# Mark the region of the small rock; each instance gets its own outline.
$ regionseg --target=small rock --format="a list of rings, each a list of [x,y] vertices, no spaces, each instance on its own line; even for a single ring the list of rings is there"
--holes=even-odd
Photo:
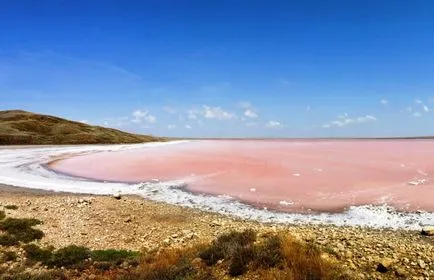
[[[397,268],[395,272],[395,275],[399,277],[405,277],[407,276],[407,272],[403,269],[401,268]]]
[[[377,271],[383,273],[384,273],[388,272],[391,268],[393,264],[393,260],[389,258],[384,258],[378,263],[377,267]]]
[[[171,243],[170,239],[167,239],[163,240],[164,245],[169,246]]]
[[[116,200],[120,200],[122,197],[120,193],[115,193],[114,195],[113,193],[113,198],[118,199]]]
[[[419,266],[423,269],[426,267],[426,263],[422,260],[419,259],[417,262]]]
[[[211,226],[215,226],[213,227],[217,226],[221,226],[221,223],[219,221],[215,220],[214,219],[211,223]]]
[[[427,236],[434,236],[434,226],[426,226],[422,228],[421,234]]]

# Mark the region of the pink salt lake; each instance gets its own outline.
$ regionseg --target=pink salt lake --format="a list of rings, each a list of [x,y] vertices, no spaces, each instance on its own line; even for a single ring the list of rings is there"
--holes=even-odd
[[[114,152],[104,152],[72,157],[52,162],[49,166],[54,170],[72,175],[96,180],[134,182],[142,182],[157,178],[161,181],[185,179],[194,179],[187,186],[187,191],[216,195],[227,195],[254,206],[290,212],[303,212],[307,211],[330,212],[342,211],[349,206],[372,204],[379,205],[388,204],[402,211],[424,210],[434,212],[434,141],[426,140],[209,140],[207,141],[193,141],[171,145],[150,147],[137,150]]]

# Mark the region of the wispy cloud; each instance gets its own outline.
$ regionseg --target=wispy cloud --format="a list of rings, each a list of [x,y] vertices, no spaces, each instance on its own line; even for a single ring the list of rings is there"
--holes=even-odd
[[[150,114],[149,113],[148,111],[136,110],[132,113],[132,115],[134,118],[132,120],[133,123],[141,123],[142,121],[143,120],[148,123],[155,123],[156,121],[156,117]]]
[[[377,118],[371,115],[367,115],[359,117],[353,118],[348,117],[347,113],[344,114],[338,117],[338,119],[322,125],[323,128],[342,127],[354,124],[360,124],[370,122],[376,122]]]
[[[249,109],[248,109],[244,111],[244,116],[248,117],[249,118],[254,118],[252,119],[258,118],[258,114],[255,112]]]
[[[389,101],[385,99],[381,99],[380,102],[381,105],[386,106],[388,105]]]
[[[422,115],[422,113],[427,113],[431,112],[431,109],[420,99],[415,99],[413,106],[410,106],[400,111],[403,113],[408,113],[412,115],[414,117],[421,117]],[[429,99],[428,102],[430,102]]]
[[[218,106],[214,107],[206,106],[208,105],[203,105],[203,116],[208,119],[227,120],[228,120],[232,119],[236,117],[235,114],[228,112],[224,110],[220,107]]]
[[[278,121],[275,121],[271,120],[269,121],[264,125],[268,128],[277,128],[282,127],[282,123]]]
[[[240,105],[238,106],[244,109],[243,115],[248,118],[255,119],[259,117],[259,114],[258,114],[256,109],[254,108],[250,102],[244,101],[245,102],[241,102],[237,105]],[[245,120],[245,118],[242,118],[242,120]]]

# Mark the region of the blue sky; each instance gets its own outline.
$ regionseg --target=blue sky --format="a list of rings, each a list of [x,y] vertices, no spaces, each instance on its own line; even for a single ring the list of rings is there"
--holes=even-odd
[[[434,135],[434,1],[332,1],[257,1],[253,0],[185,1],[172,0],[146,1],[16,1],[2,1],[0,11],[0,109],[22,109],[135,132],[172,136],[317,137]]]

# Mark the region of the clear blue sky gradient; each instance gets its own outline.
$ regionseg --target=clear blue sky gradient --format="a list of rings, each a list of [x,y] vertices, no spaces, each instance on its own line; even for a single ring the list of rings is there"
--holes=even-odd
[[[173,136],[311,137],[434,135],[434,1],[256,1],[252,0],[186,1],[171,0],[145,1],[16,1],[2,1],[0,11],[0,109],[24,109],[137,132]]]

